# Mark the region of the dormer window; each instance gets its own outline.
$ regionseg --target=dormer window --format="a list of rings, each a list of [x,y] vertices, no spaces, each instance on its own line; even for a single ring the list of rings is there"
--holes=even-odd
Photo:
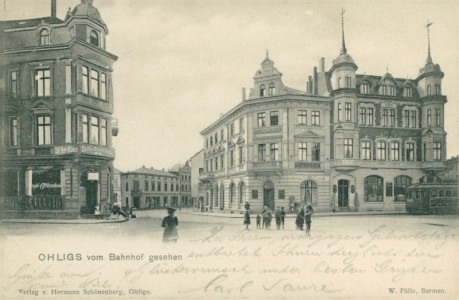
[[[431,85],[428,85],[427,88],[427,94],[429,97],[432,93]]]
[[[369,94],[369,84],[365,82],[366,83],[361,83],[360,88],[360,93],[363,94]]]
[[[435,88],[436,88],[435,93],[439,95],[441,94],[441,89],[440,85],[436,85]]]
[[[40,45],[49,45],[50,43],[50,33],[48,29],[47,28],[43,28],[45,29],[40,30]]]
[[[99,36],[97,32],[93,30],[90,33],[90,43],[96,46],[99,46]]]
[[[386,85],[381,85],[379,89],[379,94],[381,95],[390,96],[394,96],[396,95],[395,88],[394,86]]]
[[[351,88],[352,86],[352,78],[350,77],[346,77],[346,87]]]
[[[403,91],[404,97],[411,98],[412,96],[412,88],[410,87],[405,87]]]
[[[269,86],[269,95],[274,95],[275,93],[275,87],[274,83],[271,83]]]
[[[264,97],[265,96],[265,92],[266,88],[264,84],[263,83],[260,87],[260,97]]]

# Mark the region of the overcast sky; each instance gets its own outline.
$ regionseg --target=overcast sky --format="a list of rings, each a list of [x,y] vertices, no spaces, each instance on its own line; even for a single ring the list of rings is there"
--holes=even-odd
[[[340,8],[345,7],[346,46],[359,68],[358,74],[384,75],[387,68],[394,77],[415,79],[427,56],[427,39],[425,26],[428,19],[434,23],[431,27],[431,46],[433,62],[441,65],[444,74],[442,92],[448,96],[446,107],[446,130],[448,134],[448,156],[457,155],[459,151],[458,127],[459,99],[459,4],[456,0],[436,1],[355,1],[265,0],[261,1],[209,0],[204,1],[106,0],[94,0],[94,6],[98,8],[110,31],[107,41],[107,50],[119,56],[114,68],[115,117],[119,120],[120,134],[113,139],[116,150],[115,166],[125,172],[143,166],[167,169],[178,162],[183,163],[201,149],[203,142],[199,132],[241,101],[241,87],[253,88],[253,76],[258,69],[267,49],[277,68],[282,72],[284,85],[304,90],[306,80],[322,56],[326,61],[326,69],[331,68],[331,61],[339,54],[341,39]],[[50,16],[50,0],[1,0],[6,2],[0,16],[2,20]],[[63,19],[68,8],[78,5],[80,0],[58,0],[57,15]]]

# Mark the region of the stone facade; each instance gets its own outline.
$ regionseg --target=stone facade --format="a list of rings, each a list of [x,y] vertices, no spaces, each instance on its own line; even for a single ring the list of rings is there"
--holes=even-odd
[[[72,10],[68,10],[65,20],[58,19],[55,14],[55,1],[52,1],[52,17],[0,22],[1,45],[0,58],[0,121],[1,125],[0,158],[2,166],[1,173],[1,199],[6,218],[18,216],[48,218],[76,218],[83,214],[93,214],[96,205],[109,201],[114,202],[112,186],[114,150],[112,146],[112,134],[116,135],[118,131],[117,125],[112,125],[112,116],[114,109],[112,79],[112,67],[117,57],[106,50],[107,26],[90,0],[84,0]]]
[[[397,78],[388,73],[382,76],[356,74],[358,66],[347,52],[343,31],[342,50],[327,72],[323,57],[307,81],[306,90],[298,90],[285,86],[281,79],[282,75],[267,54],[254,78],[254,84],[247,99],[245,89],[240,103],[202,131],[204,153],[203,172],[199,178],[206,189],[204,204],[210,210],[243,211],[245,201],[249,202],[253,211],[261,211],[265,205],[273,209],[282,205],[289,211],[295,211],[302,205],[312,204],[315,211],[340,211],[405,210],[405,188],[418,181],[424,176],[444,170],[446,157],[446,133],[444,129],[444,110],[447,97],[441,93],[441,81],[444,75],[438,65],[432,62],[430,47],[425,65],[420,69],[418,77],[410,79]]]

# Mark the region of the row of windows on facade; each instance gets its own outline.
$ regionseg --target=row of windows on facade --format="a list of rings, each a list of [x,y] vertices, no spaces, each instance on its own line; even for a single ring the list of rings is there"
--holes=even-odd
[[[269,144],[258,144],[258,161],[280,161],[279,152],[279,143],[271,143]],[[219,170],[224,169],[224,154],[219,155],[219,156],[212,158],[206,160],[206,171],[211,172],[215,170]],[[300,142],[298,148],[298,159],[301,161],[306,161],[309,159],[308,154],[307,142]],[[311,161],[320,161],[320,143],[312,143],[312,147],[310,157]],[[228,160],[229,167],[235,167],[234,150],[230,149],[228,153]],[[238,151],[238,162],[241,166],[244,162],[244,148],[241,146]],[[269,156],[267,156],[267,146],[269,146]]]
[[[135,174],[132,176],[136,179],[141,178],[149,179],[147,178],[152,178],[156,179],[160,177],[158,177],[153,175],[143,175]],[[183,174],[181,175],[182,180],[185,180],[190,181],[191,179],[191,175]],[[178,181],[178,178],[173,178],[172,181]],[[127,180],[128,176],[128,175],[125,175]]]
[[[107,146],[107,119],[96,116],[85,114],[81,114],[82,124],[82,143],[89,144]],[[51,115],[37,115],[35,120],[36,124],[35,129],[36,145],[49,145],[53,144],[53,120]],[[10,146],[19,146],[19,121],[17,117],[11,117],[9,120],[9,138]]]
[[[397,96],[397,88],[395,84],[390,80],[385,80],[384,84],[379,86],[378,91],[378,95],[389,96]],[[369,94],[371,85],[367,82],[361,82],[359,88],[360,94]],[[441,93],[441,85],[435,85],[435,91],[432,90],[432,85],[427,85],[427,96],[433,95],[433,93],[440,95]],[[413,87],[404,87],[402,92],[403,97],[409,98],[413,97]],[[351,78],[346,76],[346,86],[341,86],[340,79],[342,78],[338,78],[338,87],[352,87],[351,82]]]
[[[375,175],[371,175],[364,178],[364,202],[380,202],[384,201],[384,180],[382,177]],[[394,178],[392,182],[386,182],[386,197],[394,197],[395,195],[394,201],[405,201],[406,190],[412,183],[412,178],[405,175],[399,175]],[[308,203],[318,199],[312,199],[317,197],[317,184],[313,181],[310,180],[300,183],[300,199],[306,199]],[[342,197],[349,193],[349,180],[339,180],[336,190]],[[230,203],[233,203],[236,195],[236,186],[232,181],[229,186],[229,198]],[[245,195],[245,184],[242,182],[239,186],[239,204]],[[219,196],[218,190],[223,191],[223,184],[219,189],[217,184],[215,189],[211,193],[215,193],[214,200],[218,200]],[[286,198],[284,189],[278,189],[278,199],[282,200]],[[258,199],[258,190],[254,189],[251,192],[251,199]]]
[[[44,28],[39,31],[39,45],[46,46],[44,45],[49,45],[52,43],[51,38],[50,30],[48,28]],[[89,36],[87,42],[97,47],[101,46],[100,45],[100,39],[99,34],[96,30],[92,30],[89,32]],[[73,26],[70,30],[70,32],[72,37],[75,36],[75,32],[74,34],[75,29]]]
[[[164,191],[168,191],[168,186],[170,186],[170,191],[173,192],[175,186],[175,191],[179,191],[179,184],[170,183],[164,182],[164,183],[153,181],[146,181],[145,179],[144,183],[144,187],[143,191],[150,191],[150,187],[151,187],[151,191],[161,191],[161,186],[165,187],[164,188]],[[138,181],[133,181],[133,191],[140,191],[140,182]],[[180,185],[180,191],[191,191],[191,187],[188,185]],[[126,191],[129,191],[129,184],[127,181],[125,187]]]
[[[169,203],[169,199],[167,195],[162,197],[157,196],[155,197],[145,197],[145,207],[148,208],[156,208],[170,206],[176,207],[179,206],[178,200],[178,196],[172,196],[170,197],[171,203]],[[182,203],[181,205],[185,205],[185,203],[189,200],[188,196],[183,196],[181,197]],[[161,203],[161,199],[163,199],[162,205]],[[128,201],[128,198],[125,199]]]
[[[82,85],[81,92],[107,101],[108,90],[107,79],[107,74],[95,69],[84,66],[82,68]],[[33,71],[34,85],[33,95],[36,97],[45,97],[52,96],[51,83],[53,82],[52,73],[50,68],[46,68],[42,69],[37,69]],[[12,98],[17,98],[20,94],[20,74],[19,70],[9,71],[9,96]]]
[[[359,106],[359,125],[372,126],[376,125],[375,118],[375,108],[366,106]],[[408,128],[418,128],[418,112],[416,108],[403,108],[403,127]],[[397,122],[396,109],[392,108],[383,108],[381,111],[381,116],[380,125],[387,127],[396,127]],[[352,106],[351,102],[345,102],[344,116],[343,117],[342,103],[337,103],[337,114],[338,122],[344,121],[351,122],[352,120]],[[435,109],[435,126],[441,126],[441,109]],[[427,111],[426,126],[432,126],[432,109],[428,109]]]
[[[375,142],[367,140],[361,140],[361,146],[360,159],[365,160],[382,160],[401,161],[402,143],[397,141],[389,142],[380,140]],[[404,145],[405,161],[416,161],[416,142],[405,142]],[[344,158],[354,158],[354,147],[352,138],[344,138]],[[442,142],[433,142],[433,160],[442,160]],[[427,149],[427,145],[425,142],[423,152],[424,156],[422,160],[426,161]]]
[[[219,137],[218,132],[216,132],[206,139],[206,148],[211,147],[214,145],[216,145],[220,142],[221,144],[224,140],[224,130],[223,127],[220,131],[220,140]],[[233,122],[229,124],[228,129],[228,137],[231,137],[235,135],[235,127],[234,122]],[[244,128],[244,118],[241,118],[238,120],[239,124],[239,133],[243,133],[245,129]]]

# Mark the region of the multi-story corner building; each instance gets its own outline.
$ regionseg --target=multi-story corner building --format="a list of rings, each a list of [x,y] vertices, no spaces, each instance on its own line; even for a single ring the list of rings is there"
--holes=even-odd
[[[115,155],[111,139],[119,130],[111,123],[114,108],[112,80],[113,65],[118,57],[107,51],[108,28],[92,0],[83,0],[73,9],[68,11],[63,21],[56,17],[56,1],[52,0],[50,17],[23,20],[1,21],[0,68],[0,117],[1,129],[0,158],[2,167],[0,176],[1,188],[0,195],[6,216],[18,216],[72,218],[79,217],[81,213],[93,213],[97,204],[111,200],[113,193],[111,185],[114,171],[112,164]]]
[[[186,207],[187,203],[191,204],[191,175],[189,165],[187,164],[179,169],[178,173],[169,172],[152,168],[147,168],[144,166],[136,170],[122,173],[122,193],[123,203],[127,206],[134,206],[141,209],[148,208],[163,208],[168,206],[179,207]]]
[[[444,75],[438,64],[434,64],[430,52],[430,41],[427,60],[416,78],[408,79],[397,78],[388,73],[381,76],[357,74],[357,65],[347,51],[343,31],[341,51],[329,70],[325,70],[325,59],[320,59],[319,71],[315,67],[303,91],[287,87],[282,83],[281,74],[274,66],[274,62],[266,55],[254,77],[254,84],[247,100],[243,89],[243,101],[201,132],[204,142],[204,171],[200,178],[206,188],[205,204],[210,209],[237,210],[243,208],[243,203],[249,201],[253,209],[260,211],[264,205],[272,208],[283,206],[292,211],[299,205],[311,204],[316,211],[347,210],[405,210],[405,188],[427,174],[443,170],[446,153],[446,133],[444,129],[444,106],[447,100],[441,91],[441,81]]]

